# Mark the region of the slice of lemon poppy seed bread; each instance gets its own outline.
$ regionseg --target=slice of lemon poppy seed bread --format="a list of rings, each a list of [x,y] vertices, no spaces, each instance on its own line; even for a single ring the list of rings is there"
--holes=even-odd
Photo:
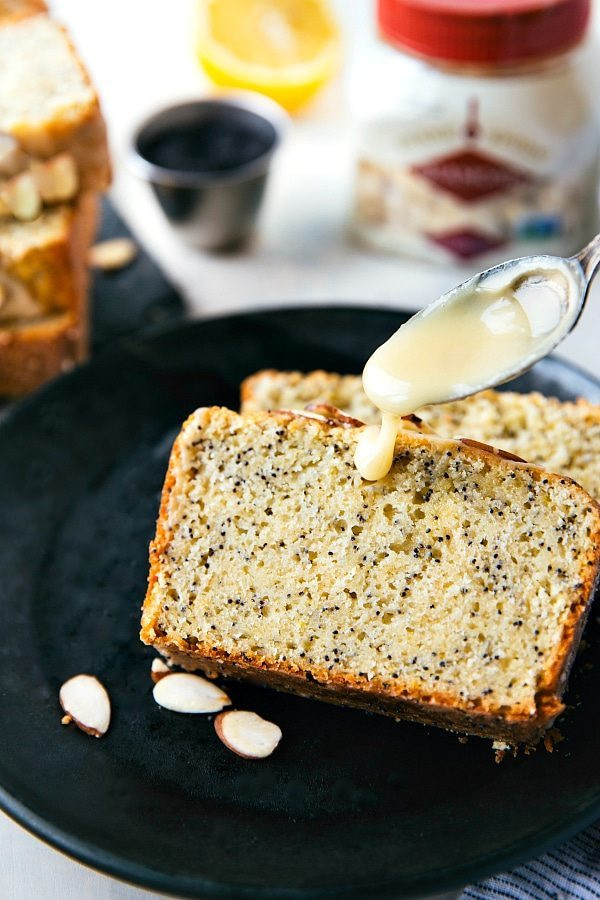
[[[542,465],[551,471],[564,473],[582,485],[596,500],[600,500],[600,407],[581,399],[574,402],[563,402],[536,392],[525,394],[515,392],[487,390],[464,399],[425,408],[418,415],[438,434],[448,437],[469,437],[507,450],[532,463]],[[316,371],[307,373],[265,370],[245,380],[242,385],[242,411],[270,410],[286,408],[301,409],[310,403],[328,403],[369,424],[378,422],[380,414],[363,392],[361,376]]]
[[[174,445],[165,482],[155,538],[151,546],[149,585],[142,616],[142,639],[184,666],[252,680],[269,686],[511,743],[535,743],[563,709],[561,697],[591,599],[599,567],[600,509],[581,487],[566,478],[499,456],[496,452],[408,430],[399,433],[392,470],[375,484],[361,480],[352,460],[362,427],[350,422],[335,424],[287,412],[239,415],[223,408],[198,409],[184,425]]]

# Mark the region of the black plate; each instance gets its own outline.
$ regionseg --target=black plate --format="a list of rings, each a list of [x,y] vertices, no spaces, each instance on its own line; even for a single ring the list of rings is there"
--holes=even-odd
[[[596,697],[600,696],[600,668],[578,663],[569,696],[571,707],[560,723],[566,739],[552,755],[542,751],[495,765],[489,742],[473,739],[465,746],[450,734],[247,686],[232,685],[234,701],[280,723],[285,737],[276,754],[261,763],[242,760],[223,748],[207,718],[180,716],[158,708],[152,699],[149,666],[153,653],[138,642],[139,607],[145,591],[147,553],[170,444],[183,418],[196,406],[216,403],[236,406],[239,380],[264,366],[358,372],[371,350],[405,319],[398,313],[337,307],[250,314],[183,325],[123,344],[18,407],[0,427],[0,587],[3,630],[0,645],[0,803],[9,814],[51,844],[98,868],[137,883],[174,894],[239,898],[396,897],[446,890],[513,865],[565,837],[600,815],[600,731]],[[98,674],[112,695],[114,714],[109,735],[98,741],[61,724],[56,694],[64,679],[81,670]],[[593,379],[554,358],[520,380],[519,386],[566,398],[580,394],[600,403],[600,386]],[[594,622],[587,639],[597,645]]]

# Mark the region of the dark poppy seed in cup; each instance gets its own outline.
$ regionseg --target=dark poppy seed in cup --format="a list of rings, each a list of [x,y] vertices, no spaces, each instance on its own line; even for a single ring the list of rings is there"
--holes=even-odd
[[[261,96],[246,92],[233,95],[179,104],[160,111],[145,121],[135,134],[130,158],[133,169],[149,182],[163,211],[171,223],[187,241],[201,248],[215,250],[228,249],[244,242],[251,234],[263,195],[271,158],[280,141],[287,122],[286,115],[277,104]]]
[[[234,170],[255,160],[271,149],[277,137],[274,127],[260,116],[234,106],[229,106],[200,116],[196,122],[192,121],[177,128],[155,133],[142,147],[145,157],[157,166],[187,172],[224,172]]]

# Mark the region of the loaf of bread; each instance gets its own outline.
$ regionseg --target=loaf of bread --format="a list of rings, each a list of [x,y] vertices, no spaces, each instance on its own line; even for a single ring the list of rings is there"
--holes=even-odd
[[[537,742],[563,708],[562,694],[592,596],[600,562],[600,508],[583,489],[566,478],[503,457],[496,452],[409,430],[399,433],[391,473],[374,484],[361,480],[352,460],[362,427],[346,420],[338,424],[287,412],[240,415],[219,407],[195,411],[186,421],[172,449],[155,537],[151,546],[149,584],[142,615],[141,639],[186,667],[247,679],[277,688],[513,744]]]
[[[445,437],[467,437],[505,449],[532,463],[541,465],[551,471],[564,473],[582,485],[596,500],[600,501],[600,408],[582,399],[572,402],[564,402],[535,393],[521,394],[515,392],[487,390],[465,399],[420,410],[419,415],[436,432]],[[360,376],[351,375],[345,376],[318,370],[309,374],[265,370],[245,380],[242,386],[242,411],[286,409],[301,409],[308,405],[320,402],[329,403],[368,424],[376,423],[381,416],[364,393]]]
[[[99,201],[95,193],[81,195],[76,203],[57,206],[45,211],[33,222],[6,222],[0,229],[0,396],[13,397],[28,392],[82,360],[86,355],[88,336],[87,290],[88,284],[87,253],[95,231]]]
[[[10,3],[5,17],[0,16],[0,174],[0,213],[26,220],[38,215],[34,193],[38,194],[37,203],[65,202],[81,192],[104,190],[109,185],[110,169],[105,126],[96,92],[65,30],[46,14],[27,15],[30,4]],[[12,18],[8,13],[12,7],[14,11]]]
[[[65,30],[48,16],[44,0],[0,0],[0,396],[13,397],[28,392],[85,358],[88,340],[88,255],[95,231],[99,193],[109,185],[110,171],[106,132],[96,92]]]

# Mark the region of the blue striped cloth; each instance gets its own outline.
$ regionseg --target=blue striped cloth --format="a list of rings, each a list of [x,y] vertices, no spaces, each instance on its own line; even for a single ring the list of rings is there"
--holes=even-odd
[[[507,897],[516,900],[556,900],[600,898],[600,823],[597,823],[554,850],[505,874],[498,875],[478,884],[467,887],[461,897],[481,899]]]

